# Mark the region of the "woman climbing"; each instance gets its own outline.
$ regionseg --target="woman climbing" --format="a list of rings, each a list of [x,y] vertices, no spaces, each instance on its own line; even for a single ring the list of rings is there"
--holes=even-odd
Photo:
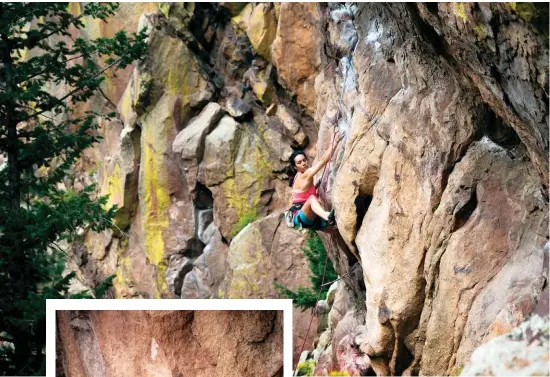
[[[330,211],[326,211],[319,201],[313,181],[314,177],[329,161],[335,148],[340,140],[339,132],[335,131],[332,136],[331,143],[331,148],[328,149],[318,162],[309,168],[307,158],[303,150],[294,151],[290,157],[290,168],[294,175],[290,179],[289,184],[292,188],[293,201],[292,206],[289,210],[292,215],[292,226],[300,228],[313,228],[317,230],[321,230],[327,227],[336,225],[334,213],[334,208]]]

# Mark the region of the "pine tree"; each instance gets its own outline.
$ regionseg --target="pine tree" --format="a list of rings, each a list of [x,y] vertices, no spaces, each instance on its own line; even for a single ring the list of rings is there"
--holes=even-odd
[[[279,284],[275,283],[276,289],[283,295],[293,300],[294,305],[300,308],[304,311],[309,308],[313,308],[316,305],[320,288],[321,290],[321,295],[319,299],[325,300],[329,287],[328,285],[322,286],[323,282],[323,272],[324,274],[324,284],[337,279],[337,275],[330,259],[326,258],[327,254],[326,249],[322,241],[315,231],[310,231],[307,238],[308,249],[302,249],[308,260],[309,267],[311,272],[310,279],[312,286],[307,288],[299,287],[295,292]],[[325,259],[326,261],[326,272],[325,269]]]
[[[122,31],[111,38],[100,38],[93,40],[71,37],[71,33],[84,27],[84,17],[105,20],[114,13],[119,5],[111,3],[90,3],[84,6],[82,14],[74,15],[69,12],[67,3],[0,3],[0,301],[0,375],[45,375],[45,299],[66,297],[68,284],[74,274],[63,277],[65,255],[59,243],[72,240],[78,227],[86,227],[96,232],[109,227],[116,208],[106,209],[107,197],[94,199],[94,186],[79,191],[65,188],[61,184],[68,177],[71,168],[84,149],[98,142],[96,118],[101,115],[77,106],[93,97],[100,88],[105,73],[122,69],[146,53],[145,32],[129,35]],[[52,87],[67,89],[60,95],[55,95]],[[98,293],[104,292],[107,287],[101,286]]]

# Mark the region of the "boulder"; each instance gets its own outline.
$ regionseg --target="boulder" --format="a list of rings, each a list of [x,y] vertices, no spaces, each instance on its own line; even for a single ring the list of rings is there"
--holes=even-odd
[[[230,116],[239,121],[244,119],[250,114],[251,110],[251,106],[239,98],[232,97],[227,101],[226,110]]]
[[[187,160],[198,159],[199,161],[202,159],[204,138],[213,128],[216,125],[223,115],[223,111],[220,105],[216,103],[209,103],[201,112],[198,116],[192,119],[177,135],[172,145],[174,152],[181,153],[182,159]]]
[[[333,370],[346,371],[352,376],[362,376],[367,375],[368,370],[372,367],[369,357],[361,350],[357,341],[357,336],[364,323],[364,315],[353,310],[349,310],[335,328],[332,340],[333,348]]]
[[[232,132],[233,128],[218,127],[212,134],[216,134],[207,140],[204,163],[201,163],[201,173],[200,178],[211,191],[214,199],[214,220],[225,239],[232,239],[245,225],[268,212],[266,206],[273,194],[273,168],[277,163],[276,157],[270,153],[260,135],[243,127],[243,132]],[[218,145],[225,139],[233,140],[232,144],[227,142],[221,149],[211,149],[214,145]],[[218,184],[213,184],[221,179],[225,179]],[[228,124],[222,120],[219,125]],[[240,134],[239,139],[235,136]]]
[[[204,151],[202,160],[201,160],[198,172],[198,181],[208,187],[220,184],[230,177],[234,177],[234,161],[236,152],[239,145],[241,133],[241,129],[238,123],[234,119],[229,116],[224,116],[216,127],[211,133],[207,135],[204,144]]]
[[[205,137],[217,124],[223,115],[223,111],[220,105],[216,103],[209,103],[201,112],[198,116],[192,119],[177,135],[171,147],[175,153],[181,154],[181,167],[186,178],[188,186],[191,190],[195,190],[196,178],[198,171],[198,164],[202,161],[204,150]]]

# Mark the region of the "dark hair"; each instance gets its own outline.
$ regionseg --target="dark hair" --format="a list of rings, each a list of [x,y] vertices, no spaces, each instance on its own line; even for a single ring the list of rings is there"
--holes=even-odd
[[[295,178],[297,172],[295,162],[295,157],[302,155],[307,158],[306,154],[303,150],[299,149],[294,151],[289,158],[290,165],[289,168],[290,173],[289,174],[289,186],[292,187],[294,182],[294,178]]]

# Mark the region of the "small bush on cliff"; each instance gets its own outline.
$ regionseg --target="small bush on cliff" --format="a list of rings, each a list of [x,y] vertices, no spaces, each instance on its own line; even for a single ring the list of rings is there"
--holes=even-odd
[[[312,287],[306,288],[301,287],[295,292],[279,284],[275,283],[276,289],[283,295],[294,300],[294,305],[300,308],[304,311],[315,306],[318,298],[318,293],[323,281],[323,274],[325,267],[325,258],[327,261],[326,271],[324,281],[326,283],[337,279],[337,275],[331,262],[330,258],[326,259],[327,253],[323,243],[315,231],[310,230],[307,239],[308,249],[302,249],[308,260],[311,272],[310,279],[312,283]],[[325,285],[322,289],[320,299],[325,300],[330,285]]]
[[[99,141],[96,118],[103,115],[77,105],[88,100],[98,92],[105,72],[123,68],[144,55],[146,50],[145,31],[131,36],[119,31],[113,38],[100,38],[93,40],[78,36],[78,29],[84,28],[84,18],[104,20],[113,15],[118,5],[113,3],[89,3],[80,5],[81,13],[71,14],[68,3],[0,3],[0,301],[0,375],[45,375],[45,298],[66,298],[69,282],[74,274],[63,276],[65,265],[65,252],[60,245],[75,238],[77,227],[88,227],[96,232],[109,227],[116,208],[105,209],[107,198],[94,199],[94,187],[87,187],[79,191],[65,188],[70,179],[69,172],[83,150]],[[106,290],[105,285],[100,285],[95,293],[100,294]],[[92,297],[89,293],[83,292],[78,297]]]

